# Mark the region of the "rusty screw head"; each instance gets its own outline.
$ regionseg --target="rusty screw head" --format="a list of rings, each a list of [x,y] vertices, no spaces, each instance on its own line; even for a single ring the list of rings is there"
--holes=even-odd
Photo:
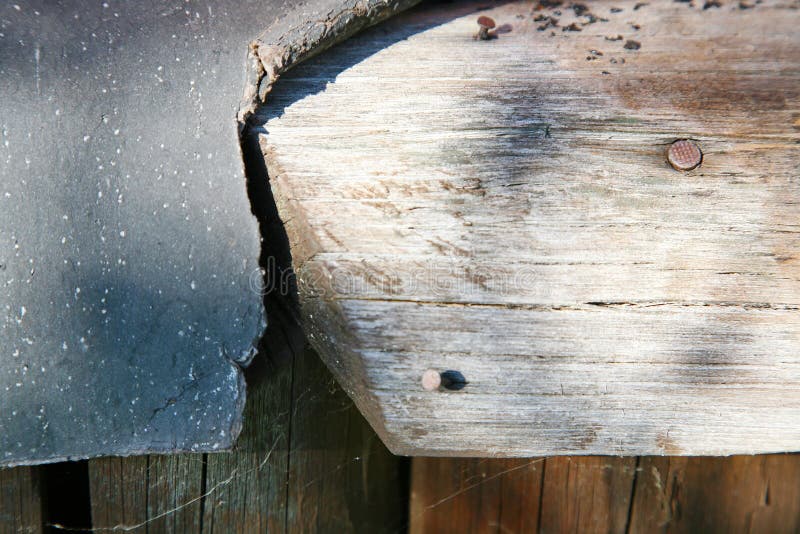
[[[428,369],[423,373],[421,381],[423,389],[427,391],[435,391],[440,387],[441,383],[441,376],[439,372],[432,369]]]
[[[697,144],[690,140],[684,139],[673,142],[669,147],[667,155],[670,165],[677,170],[682,171],[689,171],[699,166],[702,161],[703,155]]]

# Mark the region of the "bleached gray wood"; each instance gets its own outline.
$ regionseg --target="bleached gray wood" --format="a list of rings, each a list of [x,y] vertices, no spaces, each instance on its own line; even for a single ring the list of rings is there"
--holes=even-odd
[[[798,2],[766,1],[746,10],[734,1],[707,9],[682,3],[590,2],[595,24],[563,4],[558,27],[539,32],[535,16],[554,12],[527,2],[505,3],[480,12],[514,28],[491,41],[474,41],[478,3],[418,8],[356,38],[285,75],[261,111],[261,140],[274,194],[290,240],[306,329],[312,342],[390,448],[401,454],[503,456],[566,454],[723,454],[797,450],[800,445],[800,50]],[[674,171],[664,158],[669,142],[694,138],[705,152],[702,167],[686,173]],[[460,371],[469,383],[460,391],[424,391],[419,381],[425,369]],[[638,51],[624,48],[628,39],[641,43]],[[561,31],[575,21],[581,32]]]

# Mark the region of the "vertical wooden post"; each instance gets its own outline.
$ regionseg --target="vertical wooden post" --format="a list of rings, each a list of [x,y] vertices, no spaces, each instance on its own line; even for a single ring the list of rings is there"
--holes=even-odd
[[[36,467],[17,467],[0,469],[0,534],[38,533],[43,531],[43,512],[40,477],[40,469]]]

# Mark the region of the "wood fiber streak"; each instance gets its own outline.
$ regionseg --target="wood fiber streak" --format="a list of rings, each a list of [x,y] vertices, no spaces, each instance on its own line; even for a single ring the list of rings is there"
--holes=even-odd
[[[290,240],[306,329],[314,346],[393,452],[415,455],[528,456],[563,454],[652,454],[697,455],[792,451],[800,445],[800,154],[800,4],[767,0],[748,10],[731,1],[710,8],[679,2],[591,2],[595,23],[563,4],[558,26],[540,32],[535,17],[554,13],[525,1],[495,4],[479,12],[513,28],[490,41],[473,40],[480,3],[422,7],[358,36],[287,74],[275,87],[261,113],[261,142],[278,208]],[[680,173],[665,162],[670,142],[691,137],[704,151],[702,166]],[[420,387],[421,374],[427,369],[460,371],[469,383],[463,390],[427,392]],[[561,31],[575,21],[581,31]]]

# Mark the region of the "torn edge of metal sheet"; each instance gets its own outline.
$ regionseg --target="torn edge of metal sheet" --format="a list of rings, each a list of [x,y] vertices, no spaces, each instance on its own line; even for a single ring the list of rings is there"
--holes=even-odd
[[[248,53],[246,87],[237,115],[240,135],[246,130],[249,120],[263,103],[281,75],[293,67],[364,29],[380,22],[420,2],[422,0],[324,0],[316,5],[311,12],[298,9],[277,20],[250,44]]]

